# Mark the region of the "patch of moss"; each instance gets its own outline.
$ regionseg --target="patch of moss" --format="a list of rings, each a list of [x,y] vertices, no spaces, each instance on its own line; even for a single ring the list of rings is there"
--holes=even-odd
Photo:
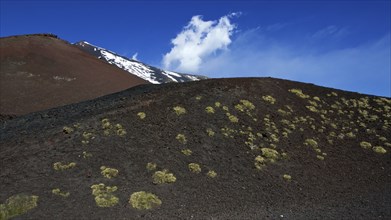
[[[140,210],[147,210],[158,207],[159,206],[162,204],[162,201],[154,194],[143,191],[139,191],[132,194],[129,199],[129,202],[133,208]]]
[[[105,184],[101,183],[99,184],[91,185],[92,193],[95,197],[95,201],[98,207],[111,207],[119,203],[119,198],[114,195],[113,192],[117,191],[117,187],[115,186],[112,187],[108,186],[106,188]]]
[[[219,102],[215,102],[215,107],[220,108],[221,107],[221,103]]]
[[[259,156],[256,157],[254,163],[254,167],[255,165],[256,169],[260,170],[264,167],[266,166],[266,159],[263,157],[259,155]]]
[[[142,112],[138,112],[137,115],[141,120],[145,118],[146,117],[146,113]]]
[[[65,134],[69,134],[73,132],[74,130],[74,129],[70,127],[65,126],[63,127],[63,131]]]
[[[203,98],[201,97],[203,96],[199,95],[194,98],[197,100],[201,100]]]
[[[365,141],[361,141],[363,142],[360,142],[360,147],[366,149],[371,149],[372,147],[371,143]]]
[[[186,109],[182,107],[178,106],[174,106],[176,107],[173,107],[174,112],[179,116],[186,113]]]
[[[148,171],[152,171],[156,169],[157,168],[157,164],[155,163],[153,163],[149,162],[148,164],[147,162],[146,168]]]
[[[270,148],[261,148],[262,156],[269,160],[270,162],[274,162],[279,159],[279,155],[278,151],[275,150]]]
[[[385,154],[387,151],[381,146],[376,146],[372,148],[373,151],[380,154]]]
[[[23,214],[36,207],[37,207],[38,198],[40,197],[33,195],[18,194],[12,196],[8,198],[4,204],[0,204],[0,219],[2,219],[6,220]]]
[[[315,156],[318,158],[316,159],[323,160],[325,159],[324,156],[319,155]]]
[[[211,170],[209,172],[208,170],[207,176],[211,178],[215,178],[217,175],[217,173],[215,171]]]
[[[290,181],[291,181],[292,178],[291,175],[285,174],[284,173],[283,177],[285,180]]]
[[[62,191],[58,188],[56,188],[52,190],[52,193],[55,195],[60,196],[65,198],[69,196],[71,194],[68,192],[60,192]]]
[[[187,140],[184,134],[178,134],[176,137],[176,141],[177,139],[180,143],[185,144],[187,143]]]
[[[93,139],[94,137],[93,133],[91,132],[83,132],[83,135],[82,135],[85,140]]]
[[[182,154],[183,154],[187,156],[189,156],[193,153],[192,152],[190,149],[183,149],[181,150]]]
[[[267,102],[271,104],[274,104],[276,101],[276,99],[269,95],[265,95],[267,96],[262,96],[262,99]]]
[[[205,109],[205,111],[209,114],[214,114],[215,112],[214,108],[210,106],[207,106]]]
[[[86,159],[92,157],[92,153],[91,153],[84,151],[83,152],[83,158]]]
[[[302,90],[298,89],[290,89],[289,92],[296,94],[298,97],[303,98],[309,98],[310,96],[303,93]]]
[[[305,145],[310,146],[314,149],[318,148],[318,143],[313,139],[306,139],[304,143]]]
[[[229,115],[228,117],[231,122],[234,123],[238,123],[238,121],[239,121],[237,117],[233,115]]]
[[[161,171],[157,171],[153,174],[152,179],[153,177],[153,183],[156,184],[173,183],[176,181],[176,178],[173,173],[169,173],[169,171],[167,170],[163,170]]]
[[[187,165],[189,166],[188,167],[191,172],[196,173],[197,173],[197,174],[201,172],[201,168],[199,164],[195,163],[191,163]]]
[[[76,164],[75,162],[72,162],[68,164],[62,164],[61,162],[57,162],[53,164],[53,168],[56,170],[65,170],[73,168],[77,165]]]
[[[110,179],[117,176],[119,172],[117,169],[111,168],[105,166],[101,166],[100,168],[101,172],[101,174],[105,177]]]

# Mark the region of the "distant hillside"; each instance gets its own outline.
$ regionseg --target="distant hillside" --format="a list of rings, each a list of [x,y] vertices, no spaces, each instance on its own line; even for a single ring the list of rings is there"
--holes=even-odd
[[[158,84],[172,82],[182,82],[197,81],[202,79],[206,79],[206,77],[197,75],[186,74],[178,73],[160,69],[143,63],[138,61],[127,58],[119,55],[114,52],[108,50],[91,44],[85,41],[81,41],[74,44],[76,46],[90,54],[94,56],[120,68],[149,82],[154,84]]]
[[[365,95],[289,81],[269,78],[251,78],[247,79],[221,79],[184,83],[172,83],[160,85],[143,85],[93,100],[36,113],[2,122],[0,128],[0,219],[18,216],[22,219],[76,219],[299,219],[391,219],[391,99]]]
[[[99,60],[65,41],[57,38],[57,36],[50,34],[38,34],[34,35],[25,35],[0,38],[0,114],[0,118],[7,117],[3,115],[19,115],[91,99],[123,90],[133,86],[148,83],[142,79]]]

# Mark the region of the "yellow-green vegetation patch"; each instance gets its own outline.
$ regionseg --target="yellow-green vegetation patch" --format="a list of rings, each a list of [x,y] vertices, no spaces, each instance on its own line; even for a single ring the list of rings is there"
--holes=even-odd
[[[235,109],[237,109],[237,110],[242,112],[254,110],[255,108],[254,104],[247,100],[240,100],[240,103],[236,105],[235,104]]]
[[[194,98],[197,100],[201,100],[203,98],[201,97],[203,96],[199,95]]]
[[[144,112],[138,112],[137,115],[140,119],[144,119],[146,117],[146,113]]]
[[[319,97],[315,96],[314,98],[313,96],[313,99],[319,102],[321,101]]]
[[[373,151],[380,154],[385,154],[387,151],[381,146],[376,146],[372,148]]]
[[[73,132],[75,130],[73,128],[66,126],[63,127],[63,131],[65,134],[69,134]]]
[[[40,197],[33,195],[18,194],[12,196],[8,198],[4,204],[0,204],[0,219],[2,220],[6,220],[23,214],[36,207],[37,206],[38,198]]]
[[[303,93],[302,90],[298,89],[290,89],[289,92],[296,94],[298,97],[303,98],[309,98],[310,96]]]
[[[148,171],[152,171],[156,169],[157,168],[157,164],[155,163],[148,162],[146,166],[146,168]]]
[[[110,179],[117,176],[119,172],[117,169],[111,168],[105,166],[101,166],[100,168],[101,172],[101,174],[105,177]]]
[[[174,112],[178,115],[178,116],[186,113],[186,109],[180,106],[177,106],[173,107]]]
[[[315,156],[318,158],[316,159],[322,160],[326,159],[323,157],[325,156],[319,155]]]
[[[92,157],[92,153],[91,153],[84,151],[83,151],[82,155],[83,153],[83,158],[86,159]]]
[[[69,196],[71,194],[68,192],[60,192],[62,191],[58,188],[56,188],[52,190],[52,192],[53,194],[58,196],[65,197],[65,198]]]
[[[238,119],[236,116],[229,114],[231,115],[228,115],[229,120],[233,123],[238,123],[239,120]]]
[[[255,165],[256,169],[261,170],[265,165],[266,167],[266,159],[263,157],[259,155],[259,156],[256,157],[254,163],[254,167]]]
[[[189,166],[188,167],[191,172],[196,173],[197,173],[197,174],[201,172],[201,168],[199,164],[195,163],[191,163],[187,165]]]
[[[183,154],[187,156],[189,156],[193,153],[192,152],[190,149],[183,149],[181,150],[182,154]]]
[[[219,102],[215,102],[215,107],[220,108],[221,107],[221,103]]]
[[[283,179],[288,180],[286,181],[291,181],[292,178],[291,175],[285,174],[283,175]]]
[[[153,177],[153,183],[156,184],[173,183],[176,181],[176,178],[173,173],[171,173],[167,170],[166,169],[161,171],[157,171],[153,174],[152,179]]]
[[[304,143],[305,145],[310,146],[315,149],[318,148],[318,144],[317,141],[316,141],[313,139],[306,139]]]
[[[279,155],[278,151],[275,150],[270,148],[261,148],[262,156],[266,158],[268,161],[273,163],[274,162],[279,159]]]
[[[158,207],[159,206],[162,204],[162,201],[154,194],[148,192],[142,191],[138,191],[140,192],[134,192],[130,197],[129,202],[133,208],[140,210],[147,210]]]
[[[101,124],[103,129],[111,129],[112,127],[111,123],[110,123],[109,119],[105,118],[101,120]]]
[[[214,108],[210,106],[207,106],[205,109],[205,111],[209,114],[214,114],[215,112]]]
[[[211,178],[215,178],[217,175],[217,174],[214,170],[210,170],[209,172],[208,170],[207,176]]]
[[[207,128],[206,131],[208,135],[208,136],[212,137],[216,134],[215,133],[211,128]]]
[[[176,137],[176,141],[177,139],[180,143],[185,144],[187,143],[187,140],[184,134],[178,134]]]
[[[360,142],[360,147],[364,148],[365,149],[371,149],[372,147],[371,143],[365,141],[361,141],[363,142]]]
[[[276,99],[269,95],[265,95],[267,96],[262,96],[262,99],[267,102],[271,104],[274,104],[276,101]]]
[[[68,164],[62,164],[61,162],[57,162],[53,164],[53,168],[56,170],[65,170],[73,168],[77,165],[76,164],[75,162],[72,162]]]
[[[115,186],[109,187],[111,186],[105,186],[105,184],[101,183],[100,184],[96,184],[91,186],[92,191],[92,195],[96,196],[95,197],[95,201],[98,207],[111,207],[117,204],[118,204],[119,200],[120,199],[113,194],[118,188]]]
[[[116,130],[116,133],[117,135],[122,137],[126,135],[127,132],[126,131],[124,127],[120,124],[116,124],[115,126]]]

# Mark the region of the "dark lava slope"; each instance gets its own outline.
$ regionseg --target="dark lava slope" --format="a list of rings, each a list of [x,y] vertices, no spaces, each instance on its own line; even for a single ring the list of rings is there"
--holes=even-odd
[[[148,82],[127,72],[106,63],[81,50],[75,46],[50,34],[33,34],[0,38],[0,119],[6,115],[20,115],[87,100],[93,99],[98,97],[127,89],[133,86],[149,83]]]
[[[179,84],[144,85],[94,100],[41,112],[2,122],[0,133],[0,200],[3,216],[10,216],[13,208],[12,201],[18,200],[22,207],[18,214],[21,219],[74,219],[278,219],[390,219],[391,195],[391,131],[391,99],[364,95],[306,84],[269,78],[209,80]],[[150,210],[139,210],[136,203],[128,203],[133,193],[132,202],[138,201],[135,193],[141,191],[152,193],[159,198],[161,205],[156,198],[149,197],[153,202]]]

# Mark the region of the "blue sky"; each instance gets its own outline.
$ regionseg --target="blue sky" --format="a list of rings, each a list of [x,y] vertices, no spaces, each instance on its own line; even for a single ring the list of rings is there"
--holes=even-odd
[[[87,1],[38,1],[0,0],[0,37],[20,34],[48,32],[57,34],[61,38],[71,42],[83,40],[130,57],[137,53],[137,59],[149,64],[176,71],[197,73],[213,77],[231,77],[268,76],[312,83],[319,85],[363,93],[391,97],[391,68],[390,1],[237,1],[188,1],[184,0],[180,1]]]

